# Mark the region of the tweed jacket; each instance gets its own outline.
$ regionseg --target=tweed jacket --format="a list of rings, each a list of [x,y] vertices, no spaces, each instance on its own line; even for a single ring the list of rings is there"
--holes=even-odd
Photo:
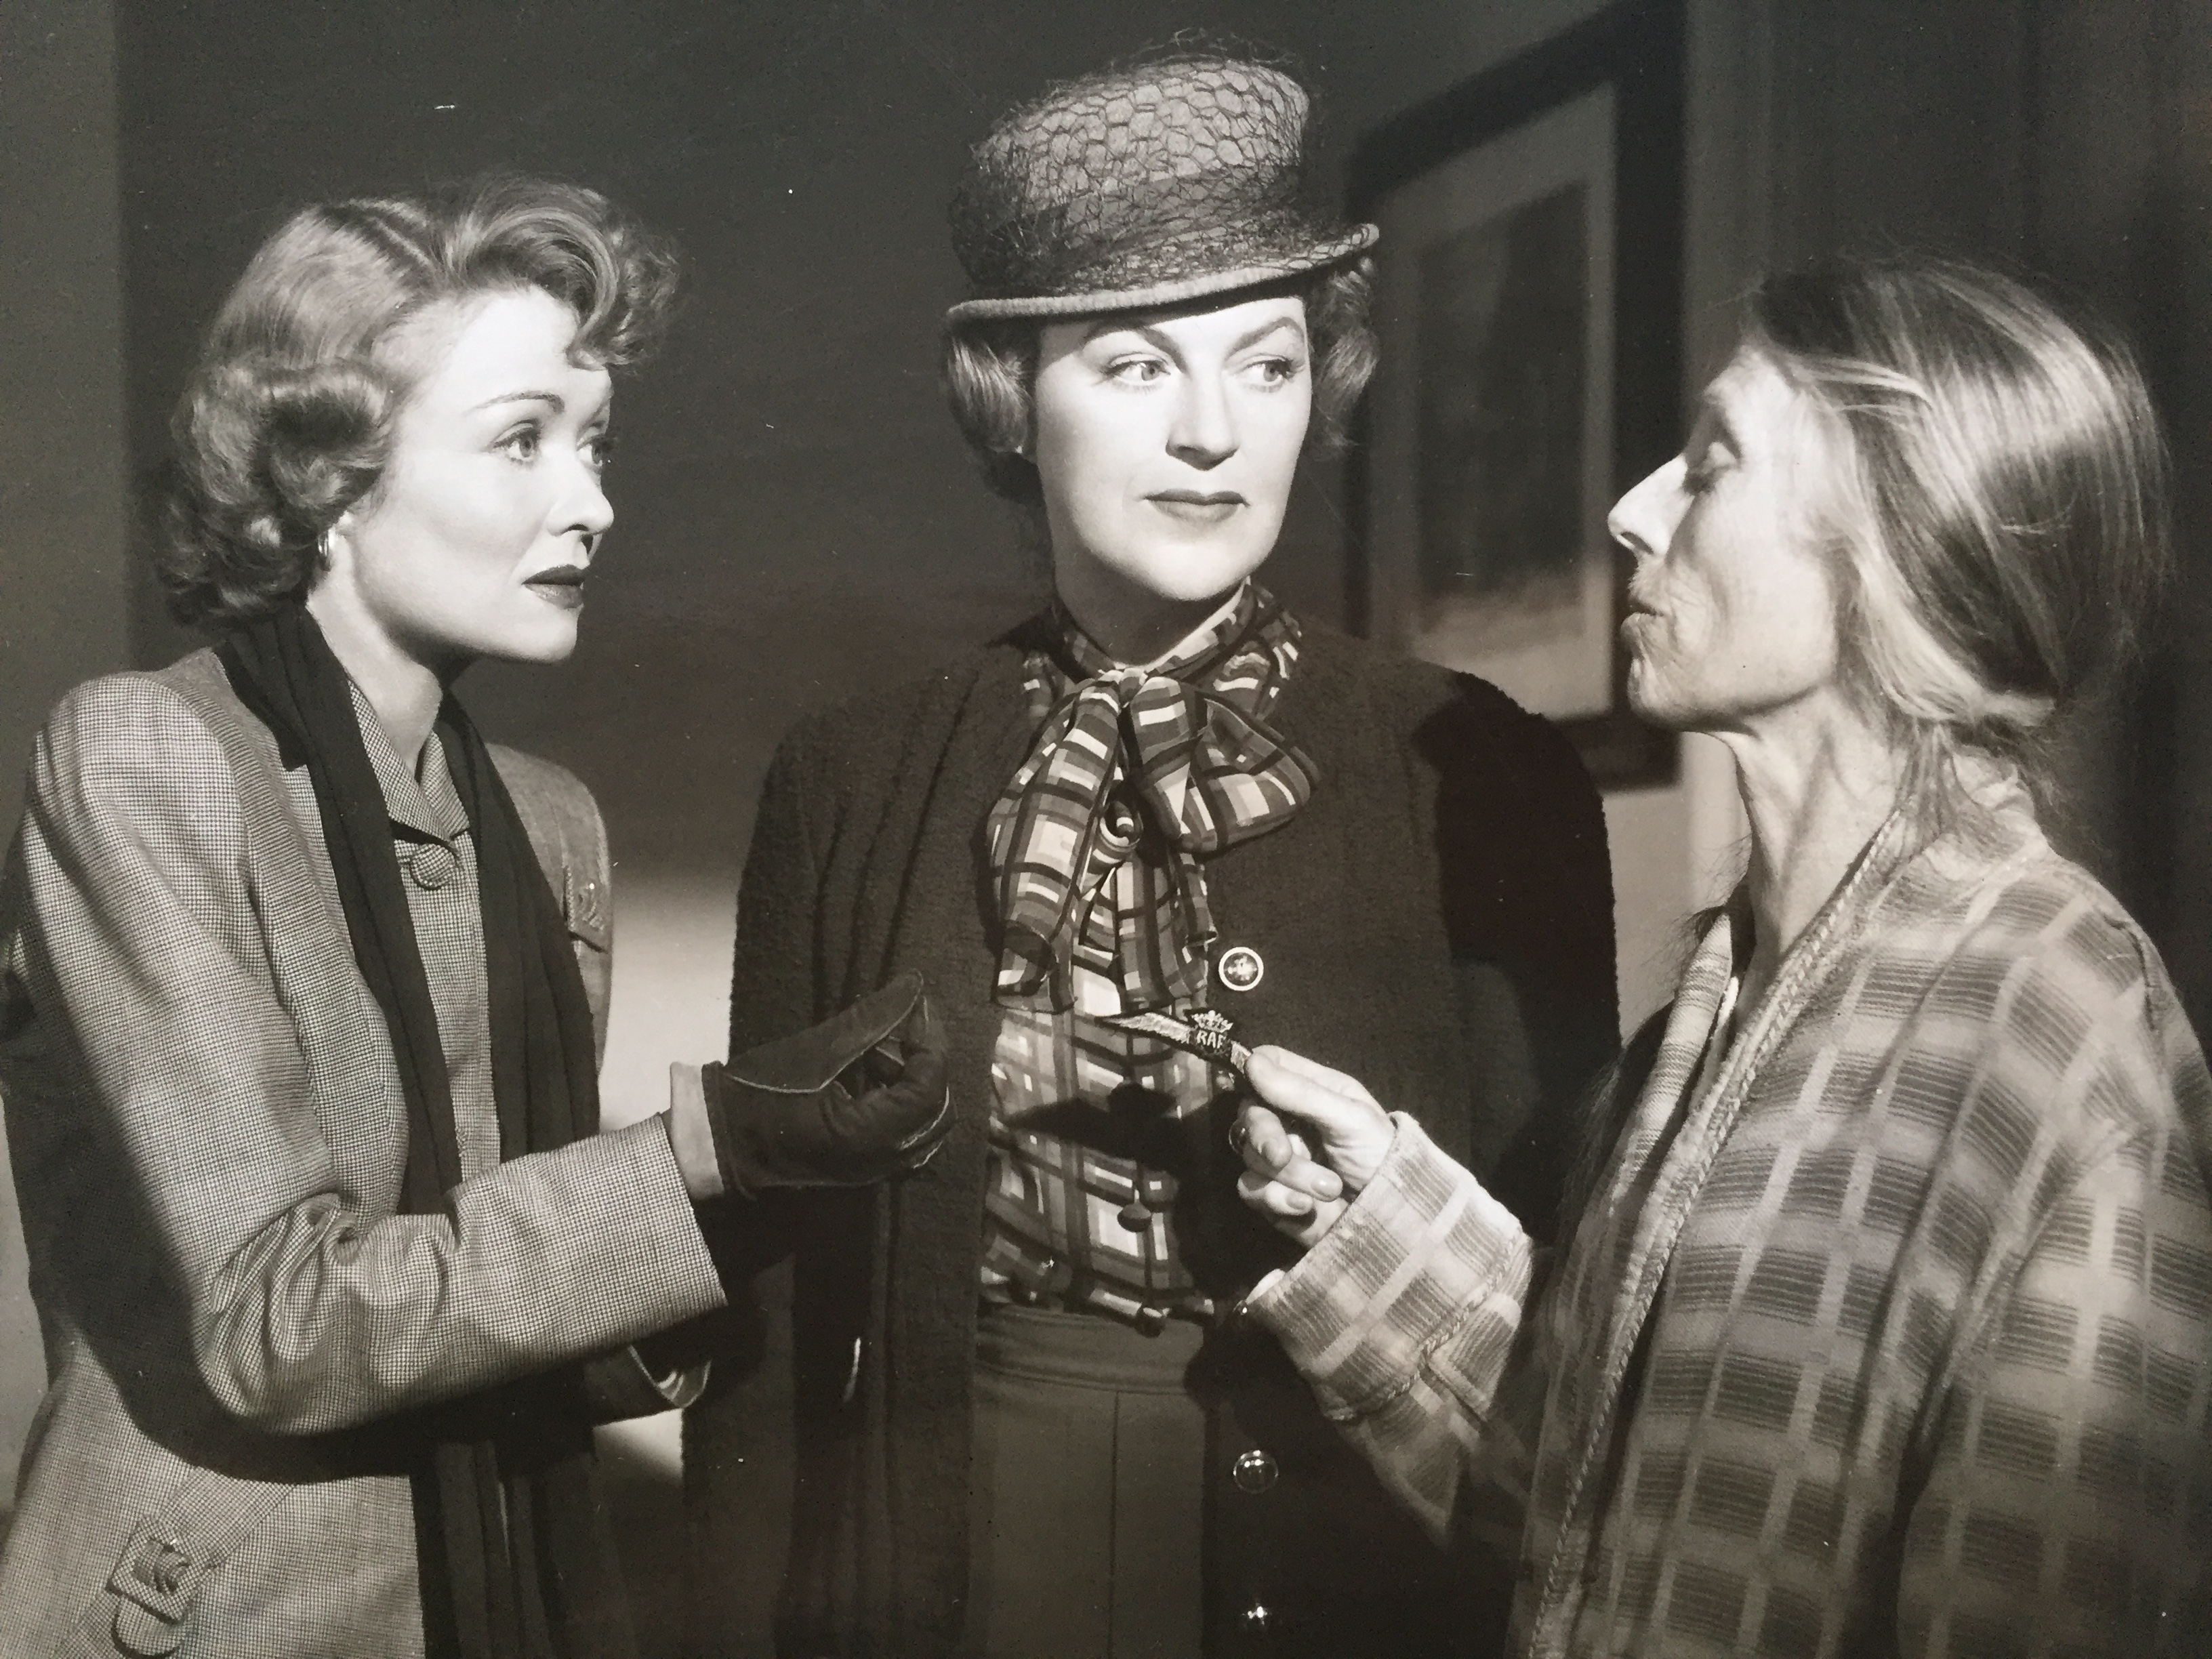
[[[1784,961],[1773,988],[1723,1052],[1703,1058],[1731,976],[1737,922],[1724,915],[1692,958],[1673,1008],[1631,1048],[1649,1062],[1564,1264],[1540,1297],[1528,1239],[1472,1177],[1404,1120],[1376,1179],[1300,1265],[1253,1298],[1335,1419],[1434,1530],[1446,1530],[1477,1474],[1527,1496],[1516,1636],[1534,1656],[2183,1655],[2212,1651],[2204,1596],[2212,1571],[2212,1078],[2154,949],[2105,890],[2048,847],[2017,792],[1985,823],[1960,824],[1920,849],[1895,820]]]
[[[968,1468],[999,945],[984,822],[1034,738],[1021,630],[927,680],[809,719],[789,736],[769,774],[742,890],[732,998],[734,1049],[917,967],[946,1021],[956,1128],[928,1166],[887,1190],[746,1212],[721,1237],[725,1261],[794,1250],[791,1287],[763,1280],[764,1319],[725,1334],[716,1388],[686,1415],[686,1471],[702,1650],[744,1651],[763,1620],[761,1564],[786,1563],[778,1631],[784,1652],[929,1656],[955,1650],[966,1595]],[[1440,1141],[1492,1175],[1540,1231],[1561,1176],[1566,1103],[1617,1046],[1609,866],[1599,798],[1565,740],[1493,690],[1313,627],[1269,723],[1316,764],[1314,794],[1289,822],[1206,860],[1218,952],[1249,945],[1266,964],[1256,988],[1216,997],[1249,1042],[1279,1042],[1388,1079]],[[1191,1380],[1212,1413],[1206,1576],[1209,1652],[1406,1655],[1462,1648],[1473,1620],[1463,1565],[1431,1546],[1326,1425],[1264,1332],[1213,1328]],[[1285,1258],[1279,1241],[1235,1200],[1224,1112],[1212,1178],[1186,1182],[1176,1227],[1200,1284],[1239,1291]],[[1238,1455],[1264,1449],[1273,1480],[1254,1492],[1231,1479]],[[732,1386],[746,1357],[766,1353],[749,1386]],[[787,1539],[762,1525],[791,1517]]]
[[[51,1381],[24,1455],[17,1518],[0,1561],[0,1655],[14,1659],[136,1652],[262,1659],[421,1652],[414,1519],[397,1413],[591,1355],[594,1397],[611,1413],[661,1407],[625,1344],[718,1304],[720,1292],[664,1128],[653,1121],[499,1164],[495,1134],[445,1215],[397,1215],[408,1121],[386,1028],[355,962],[305,773],[286,774],[270,732],[238,702],[212,653],[198,652],[163,672],[91,681],[59,704],[36,744],[25,816],[0,892],[0,1079]],[[606,853],[595,806],[575,779],[542,761],[494,750],[569,924],[597,1017],[607,993]],[[474,887],[471,853],[418,883]],[[434,986],[455,954],[447,941],[423,939]]]

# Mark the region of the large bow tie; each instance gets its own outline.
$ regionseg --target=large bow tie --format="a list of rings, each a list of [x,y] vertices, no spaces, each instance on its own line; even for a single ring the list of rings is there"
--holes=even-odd
[[[1116,977],[1130,1006],[1158,1006],[1201,991],[1214,931],[1198,860],[1282,823],[1306,801],[1317,775],[1310,759],[1269,727],[1264,717],[1297,655],[1297,625],[1257,588],[1193,648],[1146,671],[1110,665],[1071,626],[1062,634],[1067,660],[1038,653],[1030,667],[1055,697],[1032,750],[990,817],[989,843],[1005,929],[996,994],[1001,1001],[1027,1000],[1045,991],[1055,1009],[1073,1006],[1073,965],[1080,954]],[[1133,927],[1101,901],[1115,871],[1132,861],[1139,889]],[[1158,838],[1150,858],[1139,849],[1148,836]]]

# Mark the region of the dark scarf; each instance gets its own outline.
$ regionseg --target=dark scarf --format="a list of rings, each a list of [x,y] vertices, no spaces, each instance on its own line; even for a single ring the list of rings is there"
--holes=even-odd
[[[570,1367],[408,1414],[383,1426],[410,1445],[426,1638],[432,1659],[631,1659],[635,1647],[608,1525],[592,1479],[591,1430],[579,1374]],[[410,1127],[401,1208],[412,1214],[450,1213],[450,1194],[463,1180],[446,1058],[396,855],[386,805],[356,723],[348,677],[305,609],[291,605],[229,637],[217,649],[235,693],[276,736],[283,765],[307,767],[356,957],[387,1024]],[[502,1159],[564,1146],[597,1132],[596,1059],[589,1008],[562,921],[516,810],[472,722],[449,696],[436,724],[477,854],[494,1079]]]

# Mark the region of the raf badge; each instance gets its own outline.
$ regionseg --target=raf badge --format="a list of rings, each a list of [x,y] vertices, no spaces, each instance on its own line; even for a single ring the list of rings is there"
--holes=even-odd
[[[1235,1022],[1215,1009],[1194,1010],[1187,1021],[1161,1010],[1108,1017],[1106,1023],[1117,1028],[1160,1038],[1215,1064],[1243,1074],[1249,1062],[1251,1051],[1231,1036]]]

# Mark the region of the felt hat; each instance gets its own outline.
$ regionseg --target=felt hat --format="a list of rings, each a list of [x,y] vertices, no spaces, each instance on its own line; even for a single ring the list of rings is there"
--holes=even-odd
[[[1372,245],[1375,226],[1334,224],[1310,203],[1304,188],[1311,106],[1305,88],[1282,70],[1222,54],[1182,53],[1071,81],[1006,113],[973,149],[951,207],[953,246],[970,283],[971,296],[949,311],[948,324],[996,318],[1056,318],[1163,306],[1267,283],[1342,262]]]

